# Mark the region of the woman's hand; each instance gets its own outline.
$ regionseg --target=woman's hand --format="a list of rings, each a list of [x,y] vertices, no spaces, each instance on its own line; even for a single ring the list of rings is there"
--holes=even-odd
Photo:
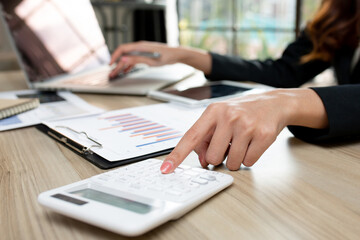
[[[142,63],[146,64],[150,66],[159,66],[176,63],[178,62],[182,63],[187,64],[202,71],[206,74],[210,73],[211,67],[211,59],[210,55],[206,52],[201,50],[182,47],[169,47],[168,45],[161,43],[141,41],[142,42],[138,42],[120,45],[113,53],[111,58],[110,65],[115,64],[117,65],[110,74],[109,77],[112,78],[117,76],[121,71],[127,72],[133,68],[135,64]],[[126,55],[126,54],[134,51],[141,52],[157,53],[161,54],[159,58],[152,58],[141,56],[136,56]]]
[[[138,42],[120,45],[114,52],[111,58],[110,65],[116,63],[116,66],[110,74],[110,77],[114,77],[122,71],[128,71],[133,68],[135,64],[142,63],[146,64],[150,66],[159,66],[174,63],[178,61],[179,54],[174,53],[178,50],[176,48],[172,48],[162,43],[148,42],[142,41]],[[134,51],[156,53],[160,54],[160,58],[152,58],[141,56],[126,56],[126,53],[132,52]]]
[[[238,170],[242,164],[248,167],[252,166],[275,140],[278,134],[288,125],[297,125],[318,128],[325,128],[328,124],[325,110],[321,100],[317,94],[311,89],[294,89],[280,90],[282,89],[259,94],[250,95],[212,104],[207,108],[198,120],[186,133],[175,148],[169,155],[161,166],[162,173],[170,173],[183,161],[190,152],[194,150],[198,155],[201,164],[204,168],[209,164],[220,165],[227,156],[226,166],[231,170]]]

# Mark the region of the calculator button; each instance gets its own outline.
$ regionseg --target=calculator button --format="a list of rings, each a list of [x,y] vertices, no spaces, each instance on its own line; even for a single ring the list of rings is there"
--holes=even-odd
[[[216,177],[208,174],[204,174],[200,175],[200,178],[210,181],[215,181],[216,179]]]
[[[148,189],[152,191],[156,191],[159,192],[163,190],[163,188],[159,186],[155,185],[152,185],[147,188]]]
[[[131,188],[136,189],[141,189],[142,187],[143,186],[139,183],[131,183],[130,186]]]
[[[201,185],[204,185],[208,183],[208,181],[204,179],[200,178],[199,178],[192,179],[192,182],[197,183]]]
[[[136,175],[132,174],[126,174],[128,175],[124,176],[130,180],[134,180],[138,177]]]
[[[184,172],[184,174],[192,176],[198,176],[199,174],[199,172],[197,172],[190,170],[188,170]]]
[[[177,167],[185,170],[188,170],[192,168],[190,166],[182,165],[182,164]]]
[[[170,188],[174,185],[172,183],[164,182],[162,183],[158,183],[157,185],[162,187],[165,188]]]
[[[182,193],[186,193],[190,192],[190,189],[184,186],[177,186],[172,189],[174,190]]]
[[[185,170],[181,168],[177,168],[173,171],[177,174],[179,174],[183,172]]]
[[[181,174],[177,177],[181,180],[184,181],[191,179],[191,176],[190,175]]]
[[[209,171],[201,168],[193,168],[190,170],[200,173],[205,173]]]
[[[142,182],[149,184],[151,184],[155,182],[154,176],[153,178],[151,175],[149,175],[144,178],[142,178]]]
[[[169,194],[175,196],[181,196],[182,193],[178,191],[171,189],[167,190],[166,189],[166,194]]]
[[[200,185],[198,183],[194,182],[189,182],[188,186],[192,188],[198,188]]]
[[[119,177],[121,178],[117,178],[116,177],[115,182],[122,183],[128,183],[128,179],[127,179],[123,177]]]

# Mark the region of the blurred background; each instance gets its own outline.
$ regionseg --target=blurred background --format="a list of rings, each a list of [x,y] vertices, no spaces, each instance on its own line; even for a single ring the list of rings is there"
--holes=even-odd
[[[198,47],[224,54],[237,55],[247,58],[258,58],[263,59],[269,57],[275,57],[279,56],[284,48],[289,42],[293,41],[300,30],[312,16],[320,4],[320,0],[224,0],[178,0],[180,39],[182,45]]]
[[[264,59],[278,57],[286,45],[295,39],[299,32],[311,18],[322,0],[91,0],[92,4],[110,51],[112,51],[120,44],[133,41],[144,40],[165,42],[171,45],[179,45],[190,46],[209,50],[223,54],[236,55],[251,59],[256,58]],[[16,61],[1,24],[0,29],[0,69],[12,69],[17,67]]]

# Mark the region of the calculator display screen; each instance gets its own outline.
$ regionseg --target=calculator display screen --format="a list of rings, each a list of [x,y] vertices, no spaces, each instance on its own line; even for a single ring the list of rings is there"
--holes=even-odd
[[[152,206],[142,203],[116,196],[106,193],[89,188],[87,188],[76,191],[70,193],[87,199],[92,200],[106,204],[110,205],[127,210],[137,213],[141,214],[145,214],[149,213],[152,209]]]

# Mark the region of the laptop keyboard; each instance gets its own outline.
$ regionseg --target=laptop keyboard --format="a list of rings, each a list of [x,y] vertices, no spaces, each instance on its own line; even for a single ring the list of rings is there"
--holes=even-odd
[[[89,74],[82,76],[76,77],[69,79],[63,80],[61,84],[74,85],[97,86],[107,86],[113,80],[108,77],[109,71],[110,70],[103,70],[105,71],[101,71]],[[132,73],[140,71],[144,69],[143,67],[132,68],[128,73],[120,73],[114,80],[117,80],[123,78],[129,74]]]

